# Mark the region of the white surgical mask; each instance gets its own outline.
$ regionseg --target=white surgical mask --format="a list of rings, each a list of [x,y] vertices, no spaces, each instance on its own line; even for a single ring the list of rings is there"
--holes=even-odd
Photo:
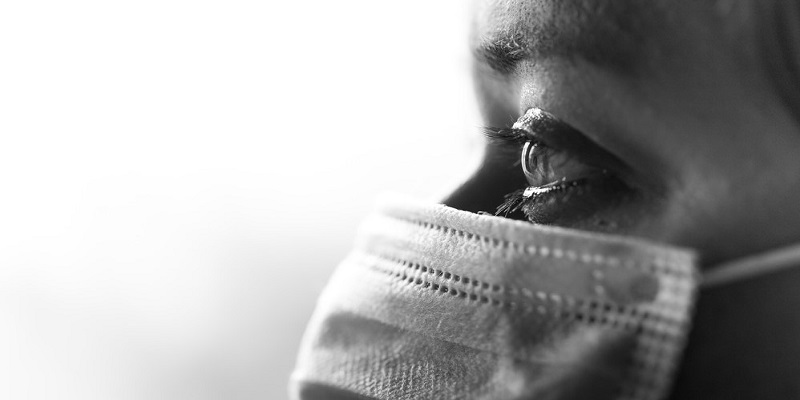
[[[686,341],[696,295],[702,283],[692,251],[631,238],[549,227],[456,210],[442,205],[422,205],[410,201],[386,200],[364,224],[354,250],[341,264],[322,295],[306,333],[292,381],[292,396],[296,399],[607,399],[661,399],[667,394]],[[785,265],[779,259],[764,263],[745,261],[701,278],[707,285],[721,284],[766,270],[758,265]]]

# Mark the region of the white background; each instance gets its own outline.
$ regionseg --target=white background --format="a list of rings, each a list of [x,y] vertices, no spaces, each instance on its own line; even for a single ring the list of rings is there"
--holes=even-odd
[[[408,0],[389,2],[369,0],[253,1],[239,0],[25,1],[0,2],[0,399],[285,399],[286,383],[301,334],[316,297],[337,261],[346,253],[358,224],[377,193],[389,190],[436,198],[472,169],[478,141],[468,72],[467,11],[463,0]]]

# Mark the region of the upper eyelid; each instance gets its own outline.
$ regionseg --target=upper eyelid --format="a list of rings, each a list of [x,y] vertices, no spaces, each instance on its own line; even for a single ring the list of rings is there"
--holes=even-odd
[[[510,128],[500,128],[484,127],[484,135],[496,144],[505,145],[513,144],[521,147],[528,141],[537,143],[541,150],[547,149],[566,153],[575,156],[584,161],[589,161],[593,160],[600,161],[600,165],[620,169],[626,169],[625,164],[605,148],[592,140],[580,131],[552,114],[537,107],[529,108]]]
[[[582,136],[584,135],[552,114],[537,107],[532,107],[523,113],[510,128],[496,128],[486,127],[483,133],[491,139],[497,139],[503,142],[515,142],[523,144],[527,141],[535,141],[537,144],[549,147],[561,148],[559,137],[569,132],[570,136]]]
[[[537,107],[534,107],[527,110],[513,125],[511,129],[519,129],[525,131],[530,135],[539,138],[556,138],[568,133],[572,136],[584,136],[583,133],[577,130],[554,115]]]
[[[586,155],[586,149],[592,148],[596,151],[600,151],[613,156],[606,148],[588,137],[584,133],[552,114],[538,107],[532,107],[527,110],[514,124],[511,129],[518,130],[526,132],[529,136],[550,148],[580,154]]]
[[[567,155],[572,159],[587,165],[593,166],[614,172],[623,176],[631,176],[631,168],[613,154],[587,137],[581,132],[571,126],[566,124],[549,114],[540,110],[539,117],[535,122],[524,125],[530,129],[510,128],[498,128],[484,127],[484,135],[489,138],[490,144],[505,148],[514,152],[521,151],[525,143],[529,141],[537,143],[540,151],[556,152]]]

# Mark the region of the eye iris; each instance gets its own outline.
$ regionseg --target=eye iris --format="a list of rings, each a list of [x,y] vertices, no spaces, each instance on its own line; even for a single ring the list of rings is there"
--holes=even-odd
[[[521,166],[529,185],[537,187],[584,178],[606,173],[605,170],[587,164],[566,151],[556,149],[536,140],[528,140],[523,147],[521,157]]]
[[[523,147],[521,158],[521,166],[529,184],[533,186],[541,186],[556,180],[555,176],[550,164],[550,155],[546,147],[533,141],[527,141]]]

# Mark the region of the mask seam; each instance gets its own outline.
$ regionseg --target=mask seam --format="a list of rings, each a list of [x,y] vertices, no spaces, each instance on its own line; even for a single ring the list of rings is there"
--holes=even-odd
[[[599,241],[609,244],[638,248],[645,252],[645,258],[652,258],[656,261],[669,265],[676,266],[695,263],[696,257],[693,251],[672,245],[667,245],[650,241],[642,238],[628,237],[609,234],[604,234],[555,226],[535,224],[529,222],[510,219],[502,217],[481,215],[453,208],[443,204],[423,204],[408,198],[403,201],[396,200],[403,195],[397,195],[381,199],[377,205],[377,211],[382,215],[387,217],[408,220],[430,221],[443,218],[449,221],[454,220],[467,224],[493,225],[497,226],[502,225],[517,230],[543,231],[534,233],[549,236],[555,235],[572,239]]]
[[[549,314],[558,317],[561,313],[576,317],[575,319],[583,323],[596,324],[635,331],[640,328],[625,321],[618,323],[610,323],[608,318],[601,317],[603,312],[611,314],[616,318],[647,319],[671,325],[679,325],[684,322],[669,316],[638,309],[635,305],[627,305],[595,299],[590,300],[542,291],[532,292],[528,289],[523,289],[497,284],[492,285],[482,281],[430,267],[418,263],[374,255],[364,255],[374,260],[400,266],[395,268],[381,268],[364,260],[359,262],[361,265],[392,277],[394,282],[403,283],[443,294],[449,294],[453,299],[458,298],[470,302],[511,309],[519,309],[523,312],[534,314],[534,308],[539,315]],[[512,297],[521,297],[539,302],[540,306],[534,307],[517,306],[520,301],[514,301]],[[451,282],[440,282],[454,280],[457,275],[462,283],[467,279],[469,283],[463,283],[467,288],[456,289]],[[477,292],[474,290],[488,287],[500,296],[499,300],[495,295]],[[543,304],[552,304],[543,313],[539,308]],[[661,302],[657,305],[672,308],[673,305]],[[502,290],[507,290],[510,296],[504,296]],[[407,273],[403,270],[412,270],[416,272]],[[445,278],[445,274],[449,274],[451,278]],[[433,280],[425,275],[433,275]],[[481,283],[475,287],[475,282]],[[469,289],[469,284],[475,289]],[[501,288],[495,291],[494,287]]]
[[[510,251],[542,258],[564,259],[587,265],[597,265],[615,268],[621,267],[642,272],[661,273],[679,278],[694,277],[693,273],[682,269],[680,264],[673,263],[659,257],[653,257],[651,263],[628,260],[624,261],[617,257],[610,257],[599,254],[583,253],[579,254],[572,250],[552,246],[523,244],[508,240],[491,237],[487,235],[469,232],[426,221],[395,216],[385,216],[388,218],[418,226],[427,229],[434,229],[449,235],[461,237],[465,239],[490,244],[499,249],[506,249]]]
[[[684,328],[688,323],[687,319],[664,319],[662,314],[646,313],[641,317],[632,319],[640,323],[627,323],[637,328],[628,330],[624,324],[613,325],[606,323],[600,326],[631,332],[637,335],[637,349],[627,370],[637,384],[627,387],[620,398],[631,399],[641,399],[642,390],[661,392],[673,377],[677,362],[674,356],[680,357],[681,350],[685,344]],[[402,276],[402,272],[381,270],[367,263],[367,258],[380,259],[396,266],[401,263],[403,269],[409,267],[401,262],[383,259],[381,257],[362,253],[365,257],[355,262],[376,272],[386,274],[392,284],[399,286],[401,291],[412,291],[418,293],[428,293],[433,291],[442,296],[451,293],[443,291],[441,283],[434,291],[432,280],[429,287],[418,284],[416,277],[412,277],[412,281],[397,279]],[[599,325],[601,321],[591,322],[589,320],[573,319],[574,323],[585,326]],[[400,328],[427,335],[440,340],[446,340],[440,337],[423,333],[408,326],[397,326]],[[499,308],[504,304],[498,301],[480,304]],[[563,316],[572,317],[566,313],[552,314],[555,319],[564,321]],[[450,342],[485,351],[489,350],[475,347],[465,343],[450,340]],[[444,270],[433,269],[433,277],[439,277],[438,272],[444,276]],[[668,376],[641,372],[645,370],[652,371],[661,371]],[[635,306],[626,306],[632,311]],[[428,267],[428,275],[432,268]]]

